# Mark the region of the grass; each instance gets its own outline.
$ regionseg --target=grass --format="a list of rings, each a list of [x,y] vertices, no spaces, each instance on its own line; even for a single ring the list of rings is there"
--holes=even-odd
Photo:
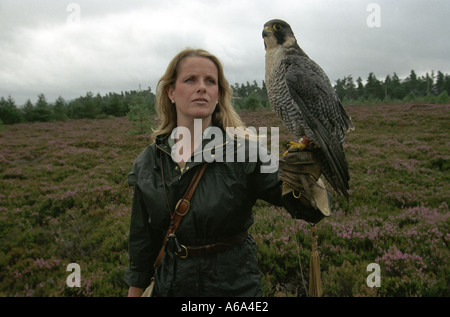
[[[127,174],[135,157],[150,141],[149,135],[130,135],[131,124],[125,117],[112,119],[6,125],[0,136],[0,296],[124,296],[128,292],[122,276],[128,264],[127,244],[132,192],[127,183]],[[404,104],[346,106],[357,129],[348,135],[345,147],[350,168],[350,203],[333,196],[333,214],[318,224],[319,248],[324,296],[449,296],[449,223],[449,155],[450,105]],[[264,296],[307,296],[311,239],[310,228],[307,223],[291,219],[284,210],[259,201],[255,207],[255,223],[251,231],[257,241]],[[250,126],[280,126],[279,120],[270,111],[260,110],[256,112],[241,112],[242,119]],[[68,263],[78,263],[81,268],[81,288],[69,288],[66,284]],[[381,270],[381,287],[368,288],[366,279],[370,273],[366,270],[369,263],[379,263]],[[290,136],[280,128],[280,144],[289,142]]]

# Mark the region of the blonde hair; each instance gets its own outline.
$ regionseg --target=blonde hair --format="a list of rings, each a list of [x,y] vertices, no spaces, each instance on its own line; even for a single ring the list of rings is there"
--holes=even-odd
[[[155,139],[159,136],[171,133],[176,126],[177,120],[176,110],[168,96],[168,89],[175,84],[177,78],[179,66],[182,60],[188,57],[202,57],[210,60],[217,66],[218,74],[219,98],[212,120],[212,124],[223,128],[232,127],[236,128],[240,127],[245,128],[245,125],[231,104],[232,92],[228,82],[224,74],[223,66],[218,58],[205,50],[201,49],[185,49],[176,55],[169,64],[164,74],[159,81],[156,90],[156,99],[155,108],[160,121],[158,128],[154,131],[153,136]]]

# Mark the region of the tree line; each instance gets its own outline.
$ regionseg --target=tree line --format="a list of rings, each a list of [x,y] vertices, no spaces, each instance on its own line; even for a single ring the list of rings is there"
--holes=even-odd
[[[414,70],[411,70],[410,75],[404,79],[400,79],[396,73],[392,75],[387,75],[384,80],[377,79],[373,72],[369,73],[368,77],[365,84],[360,76],[355,82],[350,74],[342,79],[338,79],[334,87],[337,93],[344,104],[353,103],[399,102],[420,101],[432,103],[449,103],[448,97],[450,94],[450,76],[439,71],[435,75],[434,71],[426,74],[422,76],[418,76]]]
[[[87,92],[85,96],[81,96],[71,101],[66,101],[62,96],[58,97],[54,103],[50,103],[43,93],[39,94],[35,105],[28,99],[23,107],[18,107],[11,95],[7,99],[0,97],[0,120],[6,124],[11,124],[25,122],[46,122],[72,120],[86,118],[106,118],[111,116],[118,117],[123,117],[128,113],[132,105],[146,105],[150,110],[154,111],[154,104],[155,96],[149,87],[147,90],[135,90],[118,93],[110,92],[103,96],[98,93],[95,95],[91,92]]]
[[[139,107],[146,113],[153,114],[154,110],[155,97],[150,88],[143,90],[135,90],[118,93],[111,92],[104,95],[90,93],[70,101],[66,101],[60,96],[52,104],[47,100],[44,94],[40,94],[35,104],[28,99],[24,106],[18,107],[11,96],[0,98],[0,123],[11,124],[25,122],[43,122],[71,120],[85,118],[106,118],[111,116],[120,117],[127,115],[132,109],[135,114]],[[334,87],[341,100],[345,104],[388,102],[399,102],[420,101],[432,103],[448,103],[450,92],[450,76],[440,71],[428,73],[423,76],[417,76],[413,69],[406,79],[400,79],[396,73],[389,75],[383,80],[377,79],[374,73],[370,73],[365,83],[360,76],[355,82],[350,75],[336,81]],[[260,85],[255,81],[251,83],[241,84],[236,83],[232,86],[233,94],[233,105],[237,109],[255,110],[259,108],[270,108],[265,82]]]

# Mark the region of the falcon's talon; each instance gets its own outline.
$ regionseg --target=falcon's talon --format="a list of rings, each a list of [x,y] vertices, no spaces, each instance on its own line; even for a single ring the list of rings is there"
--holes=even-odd
[[[290,142],[291,147],[289,148],[299,148],[300,150],[304,150],[307,146],[308,145],[303,142],[303,140],[302,138],[299,142],[291,141]]]
[[[288,150],[281,156],[286,156],[288,153],[290,149],[297,148],[301,150],[307,149],[305,148],[308,146],[301,142],[301,139],[300,142],[292,141],[289,142],[289,146]]]

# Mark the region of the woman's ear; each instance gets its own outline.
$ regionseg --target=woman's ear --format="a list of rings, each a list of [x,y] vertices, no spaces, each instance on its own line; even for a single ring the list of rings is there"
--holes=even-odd
[[[170,85],[167,89],[167,93],[168,97],[171,101],[173,104],[174,102],[174,86]]]

